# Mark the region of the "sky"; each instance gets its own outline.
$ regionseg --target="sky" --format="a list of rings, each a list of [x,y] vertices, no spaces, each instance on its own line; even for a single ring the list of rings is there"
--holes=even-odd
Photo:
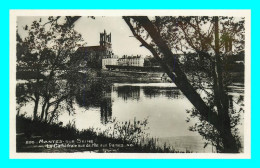
[[[87,44],[87,46],[92,46],[99,45],[100,33],[106,31],[107,33],[111,33],[112,37],[112,47],[114,54],[120,57],[123,55],[143,55],[141,56],[152,55],[145,47],[140,47],[140,42],[134,38],[129,28],[122,18],[123,17],[112,16],[114,17],[96,17],[93,19],[86,17],[82,17],[76,21],[74,29],[79,33],[80,33]],[[17,26],[19,35],[23,38],[27,35],[23,27],[26,25],[30,25],[35,20],[39,20],[41,17],[23,16],[25,17],[17,17]],[[42,17],[42,23],[46,22],[47,17]]]

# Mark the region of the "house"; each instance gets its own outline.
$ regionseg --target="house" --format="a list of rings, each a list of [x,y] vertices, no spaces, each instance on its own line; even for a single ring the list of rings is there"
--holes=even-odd
[[[102,69],[107,69],[106,66],[107,65],[118,65],[118,56],[113,54],[112,55],[108,55],[103,57],[102,62]]]
[[[123,57],[118,59],[118,65],[121,66],[136,66],[143,67],[144,65],[144,58],[141,57],[141,55],[134,56],[130,56],[124,55]]]

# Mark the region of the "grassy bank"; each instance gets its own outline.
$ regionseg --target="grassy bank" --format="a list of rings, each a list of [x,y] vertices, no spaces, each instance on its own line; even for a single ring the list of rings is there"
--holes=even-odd
[[[140,139],[134,139],[130,140],[131,136],[139,133],[135,131],[139,128],[131,126],[127,121],[123,126],[117,126],[121,129],[115,129],[120,133],[124,134],[126,136],[111,136],[105,131],[99,132],[92,128],[80,131],[76,129],[73,124],[69,124],[65,126],[61,126],[61,124],[50,124],[21,116],[16,116],[16,126],[17,134],[16,138],[17,142],[17,152],[56,152],[60,153],[65,152],[101,152],[99,153],[108,152],[138,153],[179,153],[179,152],[166,145],[162,147],[157,146],[157,140],[154,138],[134,137]],[[120,131],[125,130],[122,132]]]

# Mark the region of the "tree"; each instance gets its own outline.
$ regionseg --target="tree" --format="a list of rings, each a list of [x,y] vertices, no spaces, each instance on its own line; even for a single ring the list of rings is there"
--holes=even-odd
[[[234,52],[241,52],[244,48],[244,20],[236,21],[232,18],[222,17],[156,17],[152,20],[145,16],[134,16],[128,17],[124,16],[123,18],[136,39],[140,41],[142,46],[146,47],[160,64],[165,72],[193,105],[192,116],[198,116],[201,122],[200,128],[196,127],[194,129],[207,139],[213,141],[219,152],[231,153],[232,152],[239,152],[239,143],[234,128],[238,121],[231,116],[232,111],[229,106],[230,102],[227,92],[227,87],[228,83],[224,66],[225,62],[226,56]],[[185,54],[190,51],[195,52],[198,57],[197,59],[191,57],[195,62],[199,60],[202,64],[205,71],[195,71],[189,75],[182,66],[180,59],[173,54],[173,50],[182,52]],[[67,20],[66,25],[72,25],[78,18]],[[206,78],[204,86],[201,84],[202,78]],[[207,96],[203,96],[200,91],[204,92]],[[58,21],[53,19],[52,23]],[[192,81],[190,75],[194,77]],[[208,28],[205,33],[205,27]],[[207,87],[212,91],[208,91]]]
[[[217,131],[214,134],[217,140],[216,146],[219,152],[239,152],[239,144],[238,140],[232,131],[233,125],[230,117],[228,96],[226,91],[226,87],[223,83],[224,79],[223,65],[224,55],[233,50],[231,41],[237,42],[237,49],[243,49],[243,21],[235,23],[229,18],[222,17],[222,29],[219,28],[219,17],[156,17],[152,22],[148,17],[142,16],[134,16],[130,17],[123,17],[136,39],[140,41],[142,46],[146,47],[150,51],[160,64],[166,73],[194,106],[193,114],[199,117],[201,121],[206,123],[200,126],[207,128],[211,127],[213,131]],[[205,100],[195,87],[194,82],[190,81],[181,66],[179,59],[174,56],[172,50],[182,51],[185,46],[187,51],[190,49],[200,55],[200,60],[205,59],[210,63],[210,69],[209,78],[211,79],[213,92],[209,92],[208,94],[213,95],[208,97],[208,101]],[[205,131],[199,132],[207,138],[213,138]],[[202,32],[203,30],[203,26],[209,27],[207,34]],[[200,86],[205,91],[206,91],[205,86]],[[225,48],[221,47],[223,42]]]
[[[73,55],[77,48],[84,45],[81,35],[73,29],[72,17],[67,17],[63,18],[64,22],[59,24],[58,20],[62,17],[49,17],[47,22],[43,24],[41,19],[38,21],[34,21],[31,26],[26,26],[25,30],[27,31],[28,35],[24,40],[17,38],[17,60],[17,72],[25,71],[29,74],[35,73],[35,77],[33,78],[26,79],[27,81],[25,85],[30,86],[31,90],[27,88],[22,96],[27,99],[26,101],[32,100],[35,102],[33,114],[33,118],[52,122],[58,114],[60,110],[58,109],[66,108],[70,113],[73,109],[71,96],[75,87],[75,83],[65,79],[70,77],[74,72],[70,70],[68,62]],[[44,79],[40,77],[44,75]],[[40,110],[38,107],[42,105]],[[62,102],[66,101],[66,103]]]

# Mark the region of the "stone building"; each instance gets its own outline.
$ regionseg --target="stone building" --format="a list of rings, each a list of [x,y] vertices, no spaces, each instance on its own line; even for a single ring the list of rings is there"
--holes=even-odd
[[[121,58],[117,58],[119,57],[113,53],[111,39],[111,32],[109,35],[104,29],[104,33],[100,33],[100,45],[96,46],[93,46],[81,47],[76,50],[75,55],[72,59],[72,63],[77,67],[83,68],[88,68],[107,69],[106,66],[109,65],[130,66],[136,66],[143,67],[144,65],[144,57],[143,59],[140,55],[134,56],[129,56],[125,55]]]
[[[108,56],[103,57],[102,62],[102,69],[107,69],[106,66],[107,65],[118,65],[118,56],[113,54]]]
[[[78,48],[76,52],[75,53],[74,63],[77,62],[78,62],[78,66],[82,67],[83,68],[87,67],[94,68],[102,68],[102,59],[115,58],[116,56],[115,57],[112,50],[111,37],[111,33],[109,34],[108,35],[104,29],[104,33],[100,33],[100,45],[98,46],[92,46],[82,47]],[[114,61],[110,61],[113,63],[114,63]],[[106,62],[108,61],[103,61]]]
[[[144,65],[144,58],[143,58],[139,55],[135,56],[131,56],[123,55],[123,57],[118,59],[118,65],[121,66],[136,66],[143,67]]]

